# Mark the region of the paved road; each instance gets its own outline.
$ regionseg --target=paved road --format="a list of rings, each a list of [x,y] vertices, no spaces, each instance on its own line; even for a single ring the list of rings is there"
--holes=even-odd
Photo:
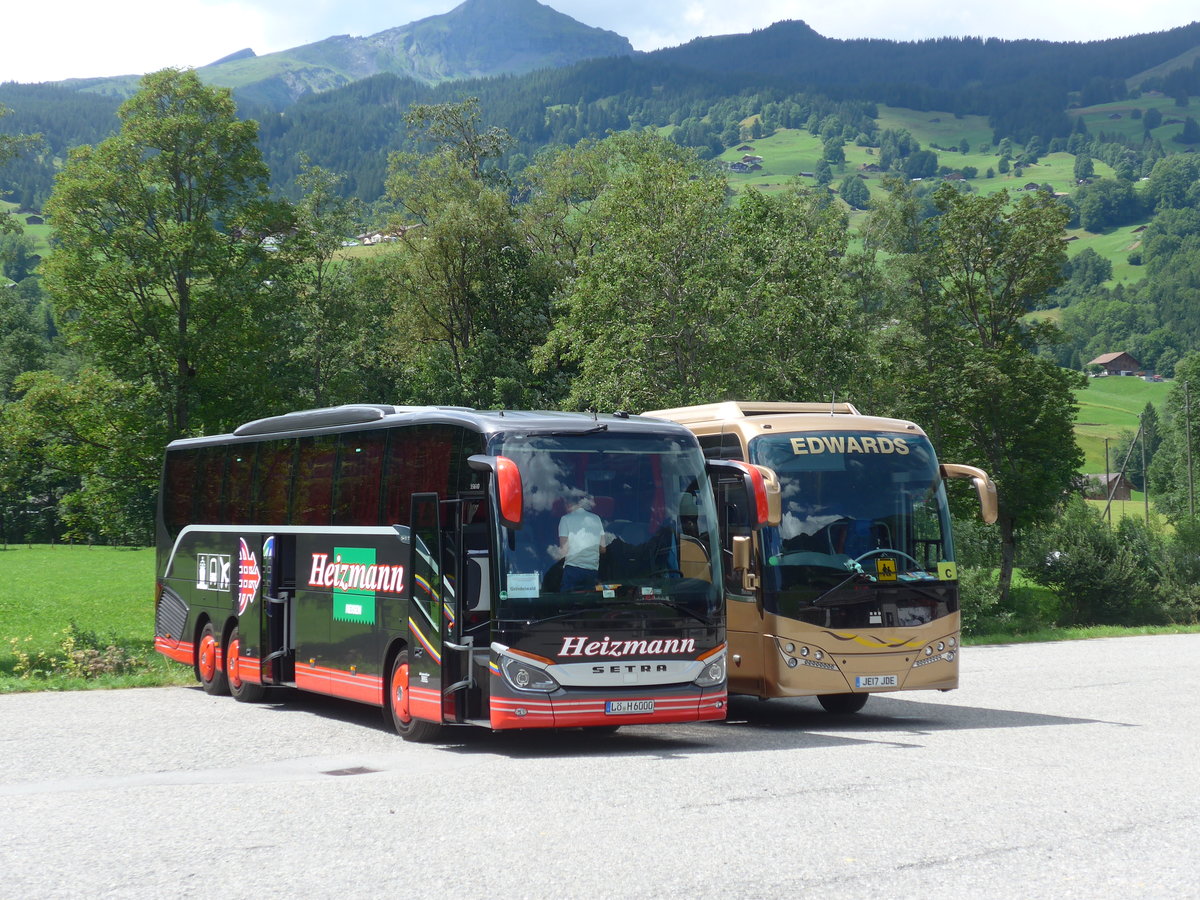
[[[959,692],[875,697],[858,716],[832,720],[811,701],[734,702],[728,723],[631,729],[601,739],[572,734],[497,735],[465,729],[446,745],[409,745],[388,733],[374,709],[290,693],[286,703],[247,705],[185,688],[0,696],[0,898],[254,896],[359,897],[404,891],[408,897],[838,897],[1184,898],[1200,896],[1200,707],[1193,684],[1200,659],[1200,634],[966,649]]]

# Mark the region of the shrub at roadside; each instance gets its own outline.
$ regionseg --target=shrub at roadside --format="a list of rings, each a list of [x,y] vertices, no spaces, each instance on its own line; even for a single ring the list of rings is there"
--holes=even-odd
[[[1200,521],[1193,519],[1177,523],[1173,537],[1164,542],[1157,571],[1158,578],[1155,590],[1159,607],[1166,619],[1173,624],[1195,624],[1200,621]]]
[[[1062,515],[1053,525],[1030,537],[1029,556],[1025,571],[1029,578],[1054,592],[1060,603],[1057,625],[1152,625],[1167,621],[1157,586],[1162,577],[1168,543],[1162,533],[1133,518],[1122,519],[1115,528],[1109,525],[1078,496],[1067,502]]]
[[[146,668],[147,661],[142,657],[118,645],[115,638],[103,639],[94,632],[82,629],[72,620],[59,635],[58,646],[51,650],[25,651],[19,638],[9,639],[14,660],[13,675],[23,679],[47,679],[59,676],[87,679],[95,679],[103,676],[128,674]]]

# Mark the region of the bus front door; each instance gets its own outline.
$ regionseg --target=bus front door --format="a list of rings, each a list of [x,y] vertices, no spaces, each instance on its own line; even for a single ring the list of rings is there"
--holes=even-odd
[[[440,503],[437,493],[413,494],[411,512],[412,554],[411,602],[409,608],[409,698],[411,714],[427,721],[454,723],[462,721],[461,694],[457,680],[459,665],[458,643],[459,605],[453,561],[447,559],[448,544],[453,542],[454,532],[447,533],[446,524],[453,530],[455,504]]]

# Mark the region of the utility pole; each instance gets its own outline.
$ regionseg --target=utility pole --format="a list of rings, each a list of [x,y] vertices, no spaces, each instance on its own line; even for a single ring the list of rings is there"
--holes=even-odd
[[[1190,401],[1189,386],[1186,380],[1183,384],[1185,401],[1185,422],[1187,475],[1189,510],[1189,517],[1195,518],[1192,457],[1192,432],[1190,422]]]
[[[1143,411],[1140,424],[1141,450],[1141,466],[1143,485],[1145,520],[1147,527],[1149,524],[1149,487],[1148,476],[1146,466],[1146,429],[1145,416]]]
[[[1105,518],[1111,527],[1111,503],[1114,490],[1111,475],[1111,471],[1109,455],[1109,438],[1105,436],[1105,485],[1107,500],[1105,511]]]

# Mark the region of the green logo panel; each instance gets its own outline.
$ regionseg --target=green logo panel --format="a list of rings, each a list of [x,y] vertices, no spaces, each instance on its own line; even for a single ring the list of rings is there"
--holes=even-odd
[[[333,616],[334,620],[374,624],[376,617],[375,566],[377,551],[373,548],[334,548],[334,559],[344,567],[340,571],[341,575],[333,588]]]

